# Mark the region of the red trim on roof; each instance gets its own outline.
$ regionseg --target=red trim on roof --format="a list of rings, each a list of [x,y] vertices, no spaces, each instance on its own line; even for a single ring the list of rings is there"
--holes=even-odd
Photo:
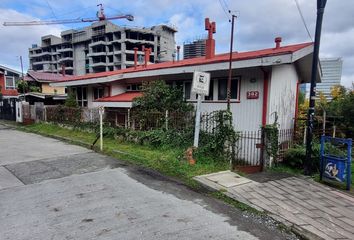
[[[73,81],[104,77],[120,74],[136,72],[161,69],[188,66],[207,64],[210,64],[229,61],[229,56],[229,53],[219,54],[209,60],[204,57],[192,58],[179,61],[174,61],[165,62],[161,63],[151,64],[144,68],[140,66],[135,69],[134,67],[119,70],[111,71],[107,72],[95,73],[79,76],[66,76],[62,81]],[[314,43],[310,42],[306,43],[284,46],[277,48],[272,48],[254,51],[244,52],[234,52],[232,55],[232,60],[237,61],[251,59],[288,54],[292,53],[309,46]]]
[[[134,98],[141,97],[143,94],[140,92],[126,92],[124,93],[112,96],[105,97],[95,100],[97,102],[132,102]]]

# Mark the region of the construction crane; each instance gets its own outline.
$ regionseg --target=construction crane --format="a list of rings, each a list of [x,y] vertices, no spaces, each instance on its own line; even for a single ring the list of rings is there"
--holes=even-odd
[[[108,17],[106,17],[104,13],[104,9],[102,4],[98,4],[99,9],[97,12],[96,17],[98,18],[87,18],[69,19],[57,20],[39,21],[19,22],[4,22],[3,25],[6,26],[24,26],[41,25],[45,25],[64,24],[74,23],[91,22],[119,19],[126,19],[129,21],[133,21],[134,17],[133,16],[129,14],[123,15],[119,15]]]

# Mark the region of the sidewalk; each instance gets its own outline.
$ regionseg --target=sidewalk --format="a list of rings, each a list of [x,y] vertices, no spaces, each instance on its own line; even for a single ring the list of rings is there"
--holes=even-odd
[[[196,180],[203,184],[216,190],[222,190],[228,196],[246,204],[259,210],[268,212],[270,216],[286,225],[303,234],[310,239],[354,239],[354,198],[346,194],[320,184],[308,179],[292,176],[284,176],[281,179],[273,180],[262,179],[262,182],[257,182],[240,176],[235,173],[228,171],[194,177]]]

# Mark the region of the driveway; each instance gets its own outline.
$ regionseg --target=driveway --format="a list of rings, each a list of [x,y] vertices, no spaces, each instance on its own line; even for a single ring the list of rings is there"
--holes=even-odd
[[[16,131],[0,124],[0,239],[86,239],[239,239],[296,239],[293,235],[288,235],[269,225],[221,202],[193,191],[152,171],[128,165],[115,159],[93,152],[87,149],[33,134]]]

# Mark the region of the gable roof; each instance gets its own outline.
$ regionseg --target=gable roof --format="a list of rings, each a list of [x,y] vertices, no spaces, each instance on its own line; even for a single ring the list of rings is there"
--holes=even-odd
[[[65,80],[65,78],[64,76],[60,74],[56,74],[43,72],[39,72],[31,70],[29,70],[24,78],[25,81],[29,81],[48,82],[55,82]]]
[[[21,72],[18,71],[11,68],[7,67],[3,65],[0,65],[0,70],[3,74],[5,70],[6,71],[12,72],[20,76],[21,76]],[[1,71],[2,70],[4,71]]]

